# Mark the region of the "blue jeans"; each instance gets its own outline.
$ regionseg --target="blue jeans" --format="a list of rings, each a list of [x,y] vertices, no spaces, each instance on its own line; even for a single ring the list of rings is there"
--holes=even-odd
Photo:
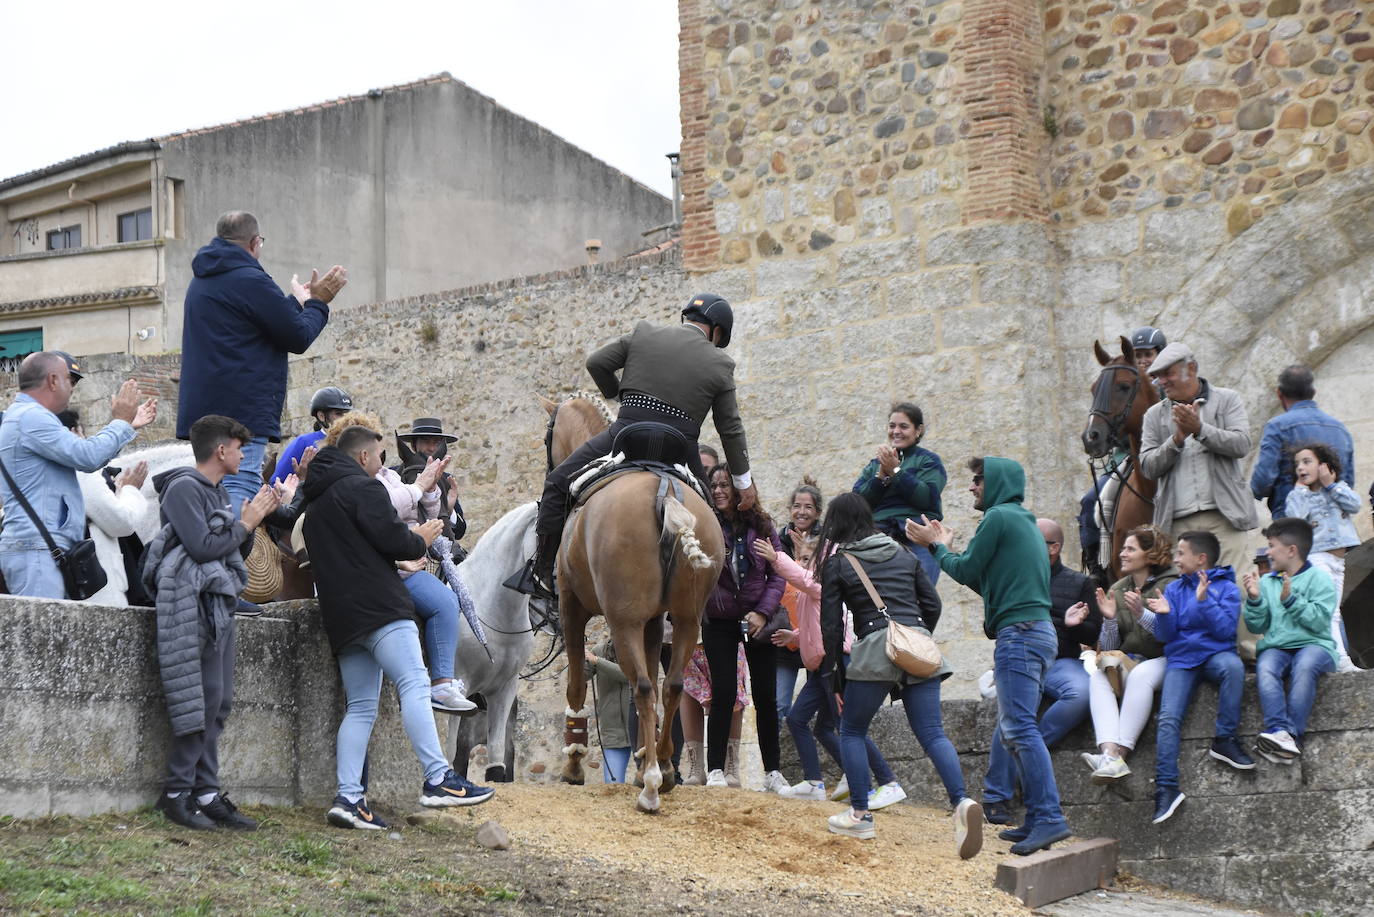
[[[928,548],[913,543],[905,545],[910,553],[916,558],[932,585],[936,585],[941,572],[938,560]]]
[[[64,579],[51,554],[42,542],[17,541],[0,548],[0,568],[11,595],[58,599],[66,598]]]
[[[413,620],[399,620],[378,628],[344,647],[337,658],[346,698],[346,710],[338,732],[336,746],[338,793],[354,800],[363,795],[362,774],[369,740],[376,716],[383,673],[395,683],[400,700],[403,725],[428,782],[435,783],[442,779],[449,767],[438,738],[430,696],[429,679],[422,660],[417,626]]]
[[[1257,662],[1257,688],[1266,732],[1285,730],[1297,739],[1303,735],[1315,699],[1318,679],[1321,674],[1333,672],[1336,666],[1329,651],[1319,645],[1310,645],[1295,649],[1267,648],[1259,654]],[[1285,677],[1289,678],[1290,686],[1286,696],[1284,688]]]
[[[784,657],[782,650],[778,651],[778,664],[776,676],[776,704],[779,720],[785,719],[793,703],[797,678],[801,669],[793,665],[793,657]]]
[[[1156,787],[1175,789],[1179,787],[1178,761],[1181,725],[1194,694],[1200,677],[1218,686],[1218,704],[1216,718],[1215,735],[1219,737],[1235,736],[1239,727],[1244,671],[1240,656],[1233,650],[1226,650],[1209,656],[1200,666],[1192,668],[1168,667],[1162,685],[1157,731]]]
[[[894,685],[888,682],[849,681],[846,685],[839,733],[842,759],[851,795],[851,808],[860,811],[866,810],[869,802],[868,758],[865,741],[869,724]],[[902,687],[901,694],[908,722],[922,748],[935,767],[954,805],[967,795],[957,753],[943,731],[939,705],[940,681],[932,679]]]
[[[626,770],[630,759],[631,749],[628,745],[624,747],[609,747],[603,748],[603,782],[608,784],[625,782]]]
[[[242,504],[252,500],[263,485],[262,470],[265,457],[267,442],[267,437],[254,437],[249,443],[245,443],[242,448],[242,459],[239,472],[223,478],[222,485],[230,497],[233,512],[236,517],[240,516]]]
[[[422,571],[405,578],[404,582],[419,615],[424,621],[424,642],[431,679],[453,678],[455,657],[459,636],[459,611],[458,598],[451,588],[428,572]]]
[[[836,729],[838,719],[830,676],[809,671],[807,681],[788,714],[786,722],[796,747],[804,779],[819,781],[823,778],[816,740],[820,742],[832,759],[843,767],[840,742]],[[880,786],[897,780],[895,775],[872,739],[865,734],[864,739],[868,765]],[[814,735],[808,725],[814,716]]]
[[[1033,826],[1066,826],[1050,757],[1037,717],[1046,676],[1057,654],[1058,642],[1052,622],[1044,620],[1007,625],[997,632],[994,654],[994,676],[996,684],[1001,742],[1011,754],[1026,806],[1026,824]]]
[[[1055,700],[1040,718],[1039,727],[1046,748],[1054,745],[1087,717],[1090,708],[1089,677],[1080,658],[1057,658],[1049,667],[1042,692]],[[1003,742],[999,725],[992,739],[989,765],[984,784],[983,802],[1006,801],[1011,800],[1016,784],[1015,767],[1011,756]]]

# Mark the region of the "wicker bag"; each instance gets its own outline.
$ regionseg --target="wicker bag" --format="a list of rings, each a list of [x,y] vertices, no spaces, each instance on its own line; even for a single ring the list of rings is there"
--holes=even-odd
[[[249,575],[248,584],[241,596],[246,600],[255,603],[267,602],[281,592],[283,585],[283,576],[280,552],[275,543],[263,528],[259,527],[254,532],[252,548],[245,562]]]

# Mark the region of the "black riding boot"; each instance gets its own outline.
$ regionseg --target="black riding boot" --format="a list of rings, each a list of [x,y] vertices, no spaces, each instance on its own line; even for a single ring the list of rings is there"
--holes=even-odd
[[[523,594],[529,595],[536,599],[552,602],[556,600],[556,592],[554,586],[554,570],[562,532],[539,534],[535,554],[521,569],[502,584]]]

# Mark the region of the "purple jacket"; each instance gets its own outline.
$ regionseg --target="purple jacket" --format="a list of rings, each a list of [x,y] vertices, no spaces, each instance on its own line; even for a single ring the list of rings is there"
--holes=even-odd
[[[722,521],[726,555],[719,581],[706,604],[706,618],[739,622],[749,613],[757,611],[771,620],[780,610],[780,602],[786,583],[778,572],[754,553],[752,544],[760,536],[752,526],[745,533],[742,543],[735,543],[729,523]],[[785,553],[776,531],[770,531],[767,537],[777,552]]]

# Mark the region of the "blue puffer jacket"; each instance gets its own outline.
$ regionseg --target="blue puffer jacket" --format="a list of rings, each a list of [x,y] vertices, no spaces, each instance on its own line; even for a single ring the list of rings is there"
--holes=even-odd
[[[287,353],[304,353],[326,325],[330,309],[324,302],[310,298],[302,308],[292,296],[284,295],[257,260],[242,247],[217,237],[199,251],[192,262],[194,277],[186,292],[182,341],[182,365],[177,422],[177,438],[187,439],[193,422],[206,414],[226,415],[244,424],[256,436],[279,442],[281,413],[287,386]]]
[[[1199,602],[1195,596],[1200,576],[1195,573],[1182,576],[1165,587],[1164,596],[1170,607],[1170,612],[1155,617],[1156,638],[1164,643],[1168,668],[1188,669],[1197,667],[1214,654],[1228,650],[1236,652],[1236,638],[1241,608],[1241,596],[1231,567],[1217,567],[1206,571],[1209,583],[1205,600]]]

